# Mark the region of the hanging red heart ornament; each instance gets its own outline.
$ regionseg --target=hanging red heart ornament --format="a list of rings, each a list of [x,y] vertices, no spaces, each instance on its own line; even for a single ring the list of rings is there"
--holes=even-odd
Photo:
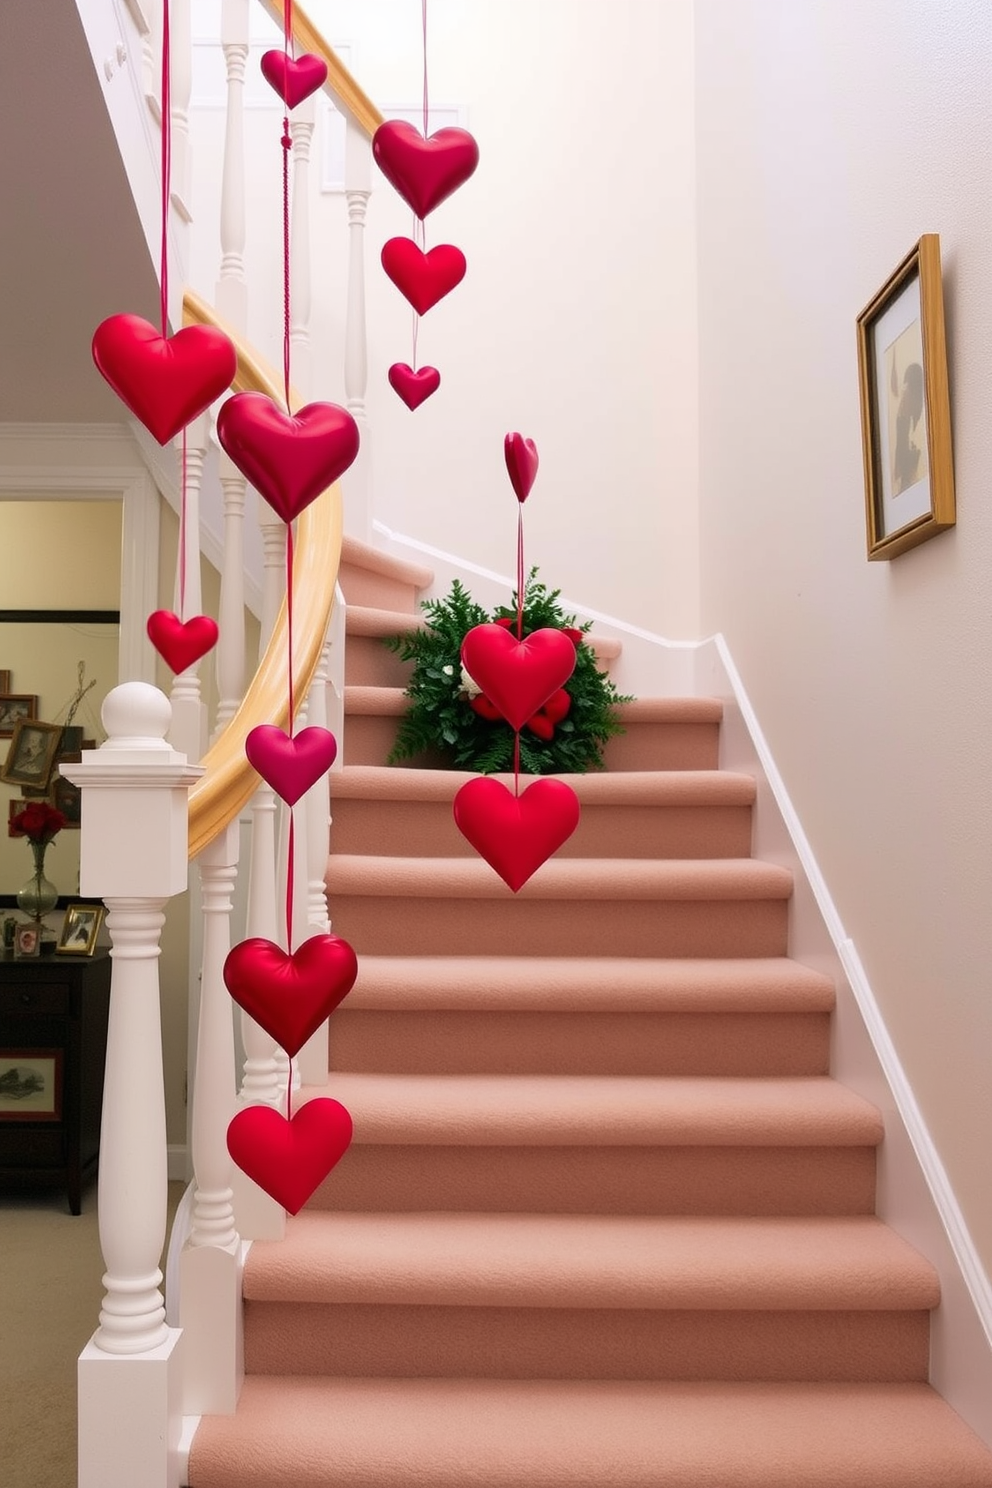
[[[536,779],[518,798],[501,782],[489,776],[478,776],[467,782],[456,794],[453,805],[455,823],[462,834],[515,893],[571,835],[580,821],[580,806],[574,790],[562,781],[548,778]]]
[[[492,622],[474,627],[465,635],[461,649],[461,660],[467,671],[491,702],[514,729],[519,730],[570,677],[575,666],[576,652],[572,642],[559,630],[548,628],[535,631],[520,642],[505,628]]]
[[[389,368],[387,376],[390,384],[409,409],[413,411],[436,391],[440,385],[441,379],[439,371],[434,367],[426,366],[414,371],[407,363],[396,363]]]
[[[418,313],[422,316],[459,284],[466,273],[466,258],[459,248],[446,244],[437,245],[425,254],[411,238],[395,237],[385,243],[381,252],[381,260],[384,271]]]
[[[292,1058],[351,990],[358,972],[357,956],[348,942],[336,936],[324,934],[307,939],[290,955],[273,942],[260,937],[250,938],[233,947],[226,958],[223,975],[230,995]]]
[[[216,644],[218,637],[218,625],[208,616],[196,616],[184,623],[172,612],[160,610],[150,614],[146,623],[147,633],[155,649],[175,674],[182,673],[209,652]]]
[[[340,1160],[350,1145],[353,1129],[351,1116],[345,1107],[333,1099],[317,1098],[303,1104],[290,1121],[270,1106],[258,1105],[240,1110],[228,1126],[227,1147],[233,1160],[254,1182],[292,1214],[296,1214]]]
[[[91,349],[95,365],[117,395],[161,445],[168,442],[230,387],[236,373],[237,357],[229,337],[213,327],[192,326],[166,338],[149,322],[133,314],[117,314],[103,321],[94,332]]]
[[[359,452],[359,431],[354,419],[342,406],[319,402],[308,404],[292,415],[284,414],[268,396],[254,392],[241,392],[224,401],[217,418],[218,440],[239,470],[284,521],[290,522],[350,467]]]
[[[539,463],[538,451],[533,440],[524,438],[521,434],[515,432],[505,435],[504,448],[505,461],[511,484],[519,502],[522,504],[530,493],[537,475]]]
[[[323,727],[310,726],[291,738],[283,729],[273,725],[262,724],[249,731],[245,744],[245,752],[250,763],[282,800],[291,806],[328,770],[336,757],[337,745],[333,733]]]
[[[424,218],[473,174],[479,162],[479,148],[472,135],[460,128],[444,128],[425,138],[408,121],[383,122],[376,130],[372,140],[373,155],[385,176],[418,217]]]
[[[263,54],[260,64],[262,74],[290,111],[322,87],[328,76],[327,64],[320,58],[312,54],[304,54],[296,58],[288,57],[284,51],[272,49]]]

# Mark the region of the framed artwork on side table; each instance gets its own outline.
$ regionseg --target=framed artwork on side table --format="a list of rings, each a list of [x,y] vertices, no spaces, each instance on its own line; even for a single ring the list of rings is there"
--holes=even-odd
[[[62,1048],[0,1048],[0,1121],[60,1121],[62,1112],[63,1054]]]
[[[870,560],[891,559],[955,524],[955,502],[939,240],[938,234],[923,235],[857,319],[857,333],[866,505],[867,555]]]
[[[99,904],[74,904],[67,909],[60,937],[56,948],[57,954],[66,955],[89,956],[93,954],[104,912],[104,906]]]

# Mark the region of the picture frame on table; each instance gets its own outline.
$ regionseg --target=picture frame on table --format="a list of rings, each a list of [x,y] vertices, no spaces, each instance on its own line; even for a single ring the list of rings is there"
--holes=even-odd
[[[12,737],[15,726],[20,720],[37,718],[38,697],[34,695],[13,694],[5,690],[0,695],[0,739]]]
[[[63,1080],[63,1050],[59,1048],[0,1048],[0,1123],[11,1121],[60,1121],[62,1116]]]
[[[888,560],[955,525],[956,517],[939,234],[923,234],[856,320],[866,509],[867,559]]]
[[[21,718],[15,723],[5,763],[0,771],[0,780],[40,791],[48,788],[54,763],[59,749],[62,733],[62,726],[40,721],[34,718]]]
[[[67,909],[55,953],[62,955],[91,956],[94,952],[105,909],[102,904],[81,903],[70,905]]]
[[[19,959],[30,959],[40,956],[41,931],[39,925],[32,921],[16,924],[14,934],[14,943],[15,957]]]

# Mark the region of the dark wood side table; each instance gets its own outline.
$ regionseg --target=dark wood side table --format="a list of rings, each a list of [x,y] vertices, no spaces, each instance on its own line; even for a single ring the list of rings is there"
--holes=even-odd
[[[66,1186],[71,1214],[80,1214],[82,1183],[95,1172],[98,1162],[112,962],[108,950],[99,948],[91,957],[54,956],[0,960],[0,1187],[5,1193],[21,1183],[60,1180]]]

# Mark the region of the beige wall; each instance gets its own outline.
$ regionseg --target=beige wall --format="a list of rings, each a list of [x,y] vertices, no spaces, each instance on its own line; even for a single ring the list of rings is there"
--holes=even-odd
[[[429,16],[430,93],[437,106],[464,106],[482,156],[476,176],[427,219],[428,246],[451,242],[465,251],[469,271],[461,286],[420,321],[419,361],[441,369],[442,389],[412,415],[385,380],[390,363],[411,360],[411,311],[378,264],[384,240],[411,232],[411,213],[374,167],[367,233],[367,297],[370,331],[369,396],[377,516],[393,529],[502,573],[514,572],[516,505],[503,465],[503,434],[516,428],[538,442],[542,471],[526,509],[528,559],[569,596],[642,626],[683,638],[697,633],[695,280],[693,213],[691,0],[432,0]],[[353,42],[353,65],[370,95],[384,108],[417,105],[421,97],[420,9],[408,0],[314,0],[307,9],[332,42]],[[281,320],[279,113],[249,70],[248,148],[250,203],[247,247],[252,338],[278,363]],[[314,191],[312,211],[319,244],[314,263],[315,396],[342,398],[347,222],[345,198]],[[218,173],[223,112],[194,109],[198,169],[194,209],[198,224],[216,220],[217,200],[208,200],[212,160]],[[217,236],[205,231],[193,244],[193,282],[211,297],[218,272]],[[220,7],[198,6],[196,23],[206,35]],[[319,132],[313,150],[315,178],[321,161]]]
[[[992,1045],[992,786],[988,761],[992,718],[992,507],[988,493],[992,446],[992,197],[988,164],[992,158],[992,11],[984,0],[910,5],[901,0],[696,0],[700,362],[700,497],[703,627],[724,632],[850,936],[854,941],[986,1267],[992,1269],[992,1201],[986,1152],[992,1107],[988,1054]],[[923,231],[942,235],[958,509],[958,527],[891,563],[867,563],[854,324],[858,313]]]

